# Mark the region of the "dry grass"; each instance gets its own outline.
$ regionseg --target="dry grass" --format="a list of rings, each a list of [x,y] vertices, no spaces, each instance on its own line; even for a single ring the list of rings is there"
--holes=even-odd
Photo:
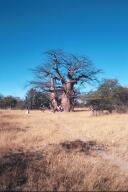
[[[0,190],[16,190],[61,191],[89,191],[96,190],[103,191],[128,190],[128,185],[127,181],[128,177],[128,123],[128,114],[122,115],[116,114],[93,117],[89,111],[83,111],[72,113],[58,113],[54,114],[49,112],[32,111],[29,115],[25,115],[25,111],[1,111],[0,112]],[[102,153],[109,154],[107,159]]]

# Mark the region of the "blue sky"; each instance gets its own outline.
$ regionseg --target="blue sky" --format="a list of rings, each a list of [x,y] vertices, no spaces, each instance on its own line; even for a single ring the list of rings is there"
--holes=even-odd
[[[87,55],[93,62],[96,66],[104,71],[102,75],[103,78],[117,78],[122,85],[128,86],[128,75],[127,77],[128,69],[128,0],[0,0],[0,92],[4,95],[24,96],[26,91],[25,87],[28,81],[33,78],[33,74],[29,69],[41,64],[43,60],[43,54],[46,50],[61,48],[68,52],[72,52],[78,54]]]

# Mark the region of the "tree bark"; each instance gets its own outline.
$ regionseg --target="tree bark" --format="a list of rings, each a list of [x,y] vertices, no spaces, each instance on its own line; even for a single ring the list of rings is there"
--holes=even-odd
[[[63,92],[61,100],[61,104],[65,112],[69,112],[73,110],[73,97],[72,99],[73,91],[73,86],[74,84],[71,79],[68,79],[65,84],[64,88],[64,92]]]
[[[50,105],[51,109],[55,112],[57,108],[57,104],[56,97],[55,88],[54,81],[53,77],[51,77],[50,82]]]
[[[71,104],[70,100],[64,92],[62,95],[61,104],[65,112],[70,112],[71,110]]]

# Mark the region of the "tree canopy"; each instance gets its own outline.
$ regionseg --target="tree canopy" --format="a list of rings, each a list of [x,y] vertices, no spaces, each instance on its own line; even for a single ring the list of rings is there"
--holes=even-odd
[[[50,94],[51,107],[55,110],[58,104],[58,94],[60,99],[61,96],[61,104],[65,111],[69,111],[73,110],[74,100],[74,98],[76,94],[75,88],[76,88],[91,82],[97,80],[97,74],[101,71],[97,69],[96,69],[92,63],[87,57],[81,56],[77,56],[73,54],[69,54],[64,52],[61,50],[51,50],[45,53],[47,57],[43,64],[40,66],[36,67],[33,71],[34,72],[36,76],[35,80],[31,81],[30,83],[35,87],[40,89],[45,92],[49,92]]]

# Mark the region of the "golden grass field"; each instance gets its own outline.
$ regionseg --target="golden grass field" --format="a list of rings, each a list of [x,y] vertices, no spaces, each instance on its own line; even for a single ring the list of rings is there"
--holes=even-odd
[[[0,113],[0,190],[14,190],[63,191],[122,191],[128,191],[128,114],[118,114],[94,116],[88,111],[80,111],[68,113],[56,113],[54,114],[48,111],[43,112],[39,111],[32,111],[27,115],[24,110],[1,110]]]

